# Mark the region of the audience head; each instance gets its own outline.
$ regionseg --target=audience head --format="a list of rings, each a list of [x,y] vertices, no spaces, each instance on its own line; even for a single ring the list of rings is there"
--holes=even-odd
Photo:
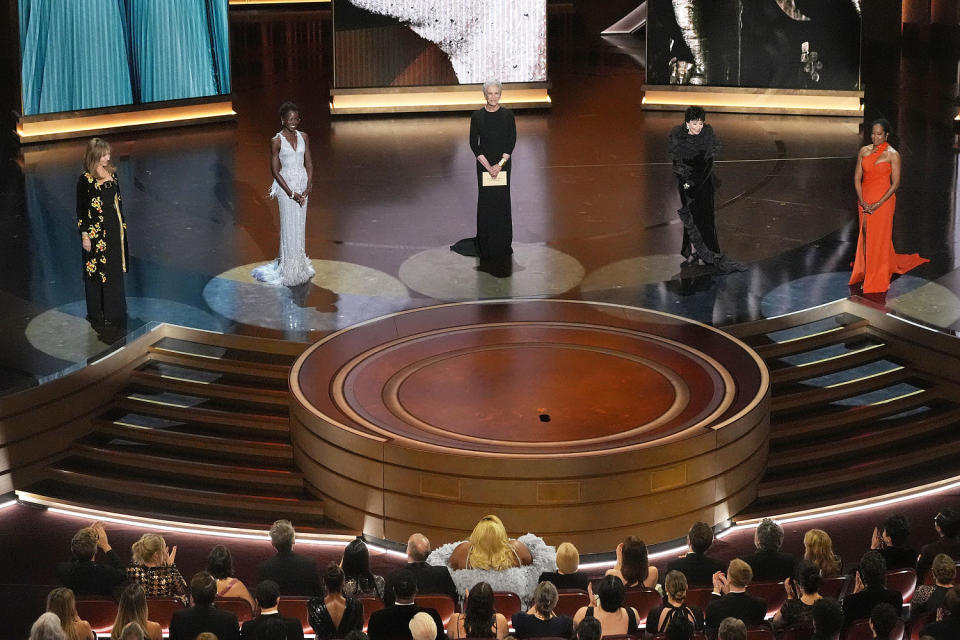
[[[271,542],[275,549],[279,552],[289,552],[292,548],[295,541],[295,531],[293,525],[289,520],[282,519],[274,522],[269,531]]]
[[[285,640],[283,636],[279,637],[272,635],[266,635],[266,628],[261,628],[257,636],[257,640]],[[219,640],[217,636],[212,632],[202,632],[196,636],[195,640]],[[270,625],[264,625],[264,627],[268,627]]]
[[[434,640],[437,636],[437,627],[435,621],[428,613],[422,611],[415,614],[409,623],[409,629],[413,640]]]
[[[717,636],[718,640],[746,640],[747,635],[745,623],[736,618],[728,617],[723,620],[719,626]]]
[[[694,630],[694,625],[686,615],[675,615],[671,616],[670,621],[664,631],[665,640],[691,640]]]
[[[688,589],[688,583],[684,573],[677,570],[672,570],[665,575],[664,582],[664,590],[669,598],[676,602],[683,602],[686,597],[686,593]]]
[[[31,640],[65,640],[65,636],[59,618],[55,613],[47,612],[40,616],[32,625],[29,638]]]
[[[727,578],[729,586],[739,589],[747,588],[753,577],[753,571],[749,564],[740,559],[734,559],[728,565],[727,574]]]
[[[858,571],[862,582],[866,587],[881,587],[885,585],[886,575],[886,563],[882,555],[874,549],[865,553],[861,558]]]
[[[160,562],[166,547],[166,543],[162,536],[152,533],[145,533],[131,547],[132,563],[141,565]]]
[[[334,594],[341,593],[345,579],[343,569],[332,561],[328,563],[323,575],[323,580],[327,594]]]
[[[602,634],[601,624],[597,618],[593,617],[585,617],[577,626],[575,634],[575,640],[601,640]]]
[[[480,519],[474,528],[469,538],[471,546],[471,565],[475,568],[501,570],[513,566],[515,555],[510,545],[506,530],[501,520],[495,515],[487,515]]]
[[[369,557],[369,553],[366,543],[358,536],[345,547],[342,560],[341,567],[345,576],[354,578],[370,574]]]
[[[556,556],[556,563],[559,572],[565,574],[571,574],[576,572],[579,567],[579,551],[572,543],[564,542],[557,547]]]
[[[495,604],[493,588],[487,582],[478,582],[468,592],[464,609],[464,629],[468,638],[484,637],[489,635],[491,628],[495,621]]]
[[[825,531],[818,529],[810,529],[804,536],[804,559],[808,560],[818,567],[822,572],[831,573],[839,571],[838,560],[833,550],[832,541],[830,537]]]
[[[956,563],[949,555],[941,553],[936,556],[932,562],[931,571],[938,585],[952,585],[956,575]]]
[[[84,561],[93,559],[96,554],[98,546],[98,535],[96,531],[93,527],[85,527],[76,532],[71,540],[70,544],[72,557],[76,561]]]
[[[878,640],[888,640],[898,619],[898,613],[894,607],[888,603],[878,603],[872,610],[870,616],[870,623],[875,635]]]
[[[953,538],[960,536],[960,511],[952,508],[947,508],[940,511],[935,517],[935,526],[941,535],[946,537]]]
[[[425,562],[431,551],[430,541],[422,533],[415,533],[410,536],[407,545],[407,554],[409,562]]]
[[[690,548],[694,553],[701,554],[705,553],[712,544],[714,537],[712,528],[705,522],[696,522],[690,529],[688,533],[688,544]]]
[[[263,580],[257,584],[255,591],[255,598],[260,609],[271,609],[277,606],[278,600],[280,596],[280,589],[278,583],[272,580]]]
[[[233,565],[231,552],[226,546],[218,544],[212,548],[208,556],[207,563],[207,570],[215,579],[220,580],[226,579],[233,576]]]
[[[757,549],[769,551],[775,551],[779,550],[783,542],[784,534],[782,527],[777,522],[770,518],[764,518],[757,527],[755,535],[755,545]]]
[[[699,106],[690,106],[685,110],[684,119],[685,122],[700,121],[705,121],[706,117],[705,110]]]
[[[416,577],[412,572],[406,569],[403,569],[395,574],[393,582],[395,600],[408,602],[413,600],[417,590]]]
[[[843,625],[843,612],[841,606],[835,599],[829,598],[821,598],[814,603],[812,610],[812,617],[815,629],[819,637],[834,637],[839,633]]]
[[[205,571],[200,571],[193,575],[190,582],[190,592],[195,606],[212,604],[216,598],[217,590],[216,582],[212,575]]]
[[[600,607],[605,611],[610,612],[616,612],[622,607],[625,596],[625,587],[622,581],[616,576],[612,575],[608,575],[602,579],[597,588],[597,596],[599,600]]]
[[[145,631],[137,622],[131,621],[124,626],[119,636],[119,640],[145,640]]]
[[[886,518],[882,525],[882,533],[886,542],[895,546],[901,546],[905,544],[910,532],[910,527],[908,519],[903,514],[893,514]]]
[[[136,622],[142,629],[146,630],[148,615],[147,603],[144,589],[137,583],[130,583],[122,590],[117,610],[117,615],[111,633],[111,639],[117,640],[121,631],[131,622]]]
[[[628,536],[622,544],[621,557],[621,574],[628,585],[632,585],[638,583],[642,583],[646,580],[649,570],[649,566],[647,548],[643,541],[633,536]]]
[[[46,601],[46,610],[57,615],[61,622],[62,627],[68,636],[71,635],[68,631],[73,625],[78,618],[74,593],[71,589],[63,587],[57,587],[49,592]]]
[[[534,606],[539,613],[547,618],[549,618],[559,599],[558,592],[554,584],[547,581],[543,581],[538,584],[534,591],[533,600]]]
[[[814,564],[806,560],[802,560],[797,569],[797,583],[805,594],[812,595],[819,593],[823,580],[820,569]]]

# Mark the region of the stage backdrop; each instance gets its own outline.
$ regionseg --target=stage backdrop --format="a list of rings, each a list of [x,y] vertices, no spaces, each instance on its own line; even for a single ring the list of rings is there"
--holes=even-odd
[[[18,0],[21,59],[22,113],[26,116],[230,94],[228,0]]]
[[[835,90],[860,90],[861,0],[649,0],[647,31],[647,85],[682,84],[745,87]]]
[[[334,88],[361,88],[471,84],[497,79],[505,83],[545,82],[547,78],[546,59],[546,0],[334,0]]]

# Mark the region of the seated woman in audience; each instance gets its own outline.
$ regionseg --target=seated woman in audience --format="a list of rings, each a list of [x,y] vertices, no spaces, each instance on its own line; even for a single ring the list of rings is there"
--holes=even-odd
[[[589,578],[585,573],[578,571],[579,563],[579,553],[576,547],[568,542],[563,542],[557,547],[556,554],[557,572],[542,572],[539,578],[539,582],[549,581],[558,589],[576,589],[587,590],[589,583]]]
[[[931,568],[935,581],[935,585],[921,585],[917,587],[913,596],[910,609],[911,617],[915,618],[927,612],[939,610],[943,605],[946,594],[954,585],[956,574],[956,565],[954,560],[946,554],[941,553],[934,558]]]
[[[555,614],[554,609],[558,601],[558,594],[556,586],[550,582],[545,581],[538,584],[534,592],[533,605],[526,613],[520,611],[512,616],[512,626],[515,631],[514,635],[519,639],[552,637],[557,638],[569,638],[573,632],[573,626],[572,619],[568,616]]]
[[[207,571],[215,578],[217,585],[217,597],[226,598],[236,597],[245,599],[250,603],[252,610],[256,612],[256,603],[248,589],[243,582],[234,577],[234,572],[231,553],[225,545],[216,545],[210,551],[207,561]]]
[[[370,568],[369,553],[367,546],[362,539],[358,537],[346,546],[341,564],[344,576],[343,594],[348,597],[360,595],[373,595],[381,599],[383,599],[384,577],[373,574]]]
[[[654,588],[659,580],[658,568],[649,566],[647,549],[644,542],[633,536],[628,536],[616,549],[617,561],[615,567],[607,571],[605,575],[611,575],[619,577],[626,587],[632,588],[639,587]]]
[[[892,514],[885,519],[880,527],[874,529],[871,541],[871,549],[879,552],[883,557],[886,563],[887,571],[917,568],[918,552],[907,544],[910,532],[910,526],[908,518],[902,514]]]
[[[52,590],[48,595],[46,605],[46,610],[57,615],[66,640],[95,640],[96,636],[87,621],[80,619],[76,609],[75,598],[73,591],[64,587],[59,587]]]
[[[322,576],[326,592],[324,597],[315,597],[308,602],[309,622],[317,638],[324,640],[335,638],[342,638],[352,631],[362,631],[364,619],[363,605],[355,598],[347,598],[343,596],[344,576],[343,570],[334,562],[330,562]]]
[[[65,640],[64,633],[57,615],[51,612],[45,612],[33,623],[30,633],[29,640]]]
[[[487,582],[479,582],[467,591],[463,613],[455,614],[449,624],[448,637],[452,639],[469,638],[495,638],[502,640],[508,632],[508,625],[504,616],[495,610],[494,591]]]
[[[824,531],[819,529],[810,529],[804,536],[804,559],[817,567],[823,578],[831,578],[841,575],[842,562],[840,557],[834,553],[831,537]]]
[[[804,560],[799,565],[796,578],[787,578],[784,583],[787,599],[780,609],[774,616],[772,622],[776,629],[792,626],[801,626],[813,629],[813,605],[822,598],[819,590],[823,581],[820,570],[816,565]]]
[[[603,635],[637,635],[639,615],[634,607],[623,607],[626,589],[622,580],[614,575],[606,575],[600,583],[597,590],[597,597],[593,595],[592,586],[587,590],[591,599],[591,604],[578,610],[573,619],[575,628],[584,618],[593,617],[600,622]]]
[[[692,625],[692,629],[703,630],[703,613],[697,606],[684,604],[688,587],[686,577],[682,572],[674,570],[667,573],[664,580],[664,589],[666,593],[666,598],[664,604],[651,610],[648,614],[646,622],[647,633],[664,633],[676,618],[686,618]]]
[[[118,640],[123,629],[129,622],[137,622],[149,640],[162,640],[162,628],[159,623],[148,620],[148,610],[145,592],[139,584],[131,583],[123,589],[118,606],[116,618],[110,636],[111,640]]]
[[[477,523],[468,541],[460,543],[454,550],[449,561],[450,568],[455,570],[472,568],[502,570],[532,563],[532,557],[530,551],[524,544],[516,540],[509,539],[502,521],[495,515],[486,515]]]
[[[185,607],[189,604],[187,584],[175,564],[176,547],[169,549],[161,535],[147,533],[131,546],[133,564],[127,568],[128,579],[141,585],[147,597],[158,597],[177,598]]]

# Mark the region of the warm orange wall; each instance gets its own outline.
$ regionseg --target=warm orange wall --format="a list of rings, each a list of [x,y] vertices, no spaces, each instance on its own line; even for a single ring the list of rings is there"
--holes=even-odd
[[[903,23],[922,24],[928,24],[932,23],[939,24],[955,25],[960,24],[960,0],[902,0]]]

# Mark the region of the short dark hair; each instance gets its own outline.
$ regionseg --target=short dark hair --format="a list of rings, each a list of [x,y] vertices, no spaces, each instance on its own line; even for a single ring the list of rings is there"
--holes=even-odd
[[[596,618],[591,616],[583,618],[581,622],[577,626],[575,634],[576,640],[600,640],[602,635],[602,630],[600,621]]]
[[[323,575],[323,581],[328,594],[341,592],[344,584],[344,575],[343,571],[336,562],[332,561],[328,563]]]
[[[885,559],[878,551],[872,550],[865,553],[861,558],[858,570],[864,585],[869,587],[885,585],[886,573],[887,569]]]
[[[233,571],[232,555],[226,546],[218,544],[212,548],[208,555],[207,564],[207,569],[214,578],[220,580],[232,577]]]
[[[899,514],[892,514],[885,519],[882,525],[884,533],[891,538],[893,544],[899,546],[905,543],[910,533],[910,526],[909,521],[905,515]]]
[[[784,537],[784,532],[781,526],[774,520],[770,518],[764,518],[757,527],[756,534],[756,539],[758,548],[764,550],[770,550],[774,551],[779,550],[782,545]]]
[[[278,583],[272,580],[263,580],[257,584],[255,591],[255,597],[257,602],[261,608],[271,608],[277,605],[278,600],[280,596],[280,589]]]
[[[684,119],[685,122],[689,122],[697,120],[705,121],[706,117],[706,112],[701,106],[690,106],[685,110]]]
[[[839,633],[843,625],[843,612],[839,603],[834,598],[821,598],[814,603],[812,610],[812,617],[818,637],[832,637]]]
[[[96,530],[92,527],[86,527],[77,531],[71,540],[71,552],[74,559],[78,561],[85,561],[89,560],[95,556],[98,545],[98,539]]]
[[[597,594],[601,608],[605,611],[610,612],[616,612],[622,607],[625,596],[625,586],[619,577],[612,575],[608,575],[603,578],[597,588]]]
[[[211,604],[215,599],[217,592],[217,588],[216,581],[210,573],[206,571],[200,571],[193,575],[190,582],[190,590],[194,605]]]
[[[894,607],[888,603],[878,603],[872,610],[870,616],[870,621],[879,640],[888,640],[895,626],[898,619],[898,614]]]
[[[416,579],[413,573],[406,569],[402,569],[394,576],[393,583],[394,597],[397,599],[410,599],[416,594],[417,588]]]
[[[712,544],[714,537],[712,528],[706,522],[696,522],[690,529],[688,533],[689,544],[692,550],[696,553],[705,553]]]
[[[291,101],[286,101],[282,103],[278,110],[280,117],[284,118],[288,112],[295,112],[299,113],[300,111],[299,107]]]
[[[953,508],[948,507],[940,511],[935,518],[935,523],[939,526],[943,536],[948,537],[957,537],[960,533],[960,512]]]
[[[805,593],[809,594],[818,593],[823,583],[823,578],[818,567],[809,561],[804,560],[799,564],[797,574],[797,581]]]
[[[871,131],[873,127],[878,125],[882,127],[885,133],[889,134],[892,130],[891,123],[887,119],[883,118],[875,119],[871,124]]]

